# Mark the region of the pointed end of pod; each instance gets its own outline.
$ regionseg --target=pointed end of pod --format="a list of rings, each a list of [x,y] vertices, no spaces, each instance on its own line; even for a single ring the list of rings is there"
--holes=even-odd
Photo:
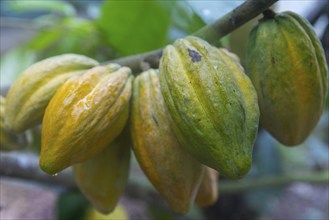
[[[124,207],[123,205],[119,204],[110,212],[104,213],[99,210],[95,207],[91,206],[87,211],[84,219],[99,219],[97,220],[106,219],[129,219],[128,213]]]
[[[189,212],[190,208],[191,208],[192,202],[181,202],[183,203],[169,204],[169,205],[173,211],[179,214],[187,214],[185,213]]]
[[[226,167],[225,166],[225,170],[217,170],[220,172],[228,178],[231,179],[240,179],[244,177],[249,171],[251,167],[252,162],[252,158],[253,157],[249,156],[245,158],[240,158],[236,157],[233,162]]]
[[[297,131],[282,133],[284,132],[278,133],[280,132],[273,133],[275,132],[270,132],[273,137],[282,144],[288,147],[294,147],[299,145],[303,143],[308,137],[313,129],[311,129],[306,132],[302,133],[295,132]]]
[[[218,193],[217,191],[215,192],[215,191],[210,194],[206,195],[205,195],[201,197],[202,196],[197,197],[196,201],[195,199],[195,204],[196,204],[201,207],[207,207],[213,205],[217,202],[218,198]]]
[[[229,175],[228,177],[232,179],[240,179],[247,175],[251,167],[251,163],[246,163],[241,167],[239,167],[233,175]]]
[[[39,166],[41,169],[42,170],[48,174],[52,175],[56,175],[57,174],[66,168],[67,167],[63,167],[63,164],[57,164],[52,160],[48,160],[50,159],[45,158],[45,156],[41,154],[40,157]]]
[[[107,215],[113,212],[117,204],[118,203],[107,205],[105,204],[101,204],[101,202],[96,203],[98,202],[91,201],[95,209],[100,213],[104,215]]]

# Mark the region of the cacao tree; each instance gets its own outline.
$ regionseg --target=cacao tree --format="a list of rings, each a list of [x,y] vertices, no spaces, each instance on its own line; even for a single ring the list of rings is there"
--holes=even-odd
[[[33,58],[19,71],[14,68],[14,80],[9,77],[10,87],[1,97],[1,151],[19,151],[28,145],[40,159],[35,167],[41,175],[26,177],[50,183],[57,180],[60,185],[69,185],[79,189],[88,209],[87,218],[108,218],[116,213],[122,218],[129,218],[119,200],[129,186],[129,178],[135,175],[129,165],[140,167],[148,183],[165,203],[173,216],[180,214],[188,215],[197,207],[217,206],[223,192],[252,188],[256,175],[279,173],[282,165],[275,156],[279,151],[292,146],[298,151],[313,133],[326,112],[325,105],[328,99],[328,67],[325,51],[312,25],[303,16],[290,11],[276,12],[269,8],[279,0],[246,1],[213,22],[205,22],[188,1],[155,1],[105,1],[100,5],[99,14],[95,19],[77,17],[74,6],[80,7],[78,2],[39,4],[41,8],[51,9],[48,19],[51,25],[36,19],[35,26],[41,30],[38,34],[19,49],[20,54],[27,54]],[[238,56],[231,51],[229,34],[259,15],[246,39],[247,47],[245,54]],[[316,173],[304,181],[323,182],[327,180],[328,166],[323,173]],[[8,5],[19,11],[20,7],[34,10],[35,2],[31,6],[15,1]],[[22,177],[22,169],[9,174]],[[62,181],[66,170],[69,182]],[[1,174],[8,175],[6,168],[1,168]],[[1,153],[5,162],[11,157]],[[268,183],[276,183],[277,179],[269,179]],[[299,176],[287,180],[293,183]],[[55,13],[63,13],[62,17],[56,17]],[[68,38],[60,37],[68,31]],[[268,149],[273,150],[275,154],[270,154]],[[202,210],[207,214],[207,208]]]

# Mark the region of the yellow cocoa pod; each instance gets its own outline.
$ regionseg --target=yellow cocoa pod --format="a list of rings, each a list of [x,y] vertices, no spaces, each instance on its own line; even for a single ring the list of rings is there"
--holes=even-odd
[[[323,111],[326,93],[327,93],[327,66],[323,49],[310,24],[303,18],[292,12],[285,12],[277,14],[267,12],[267,16],[259,21],[259,24],[250,32],[247,57],[247,71],[250,76],[257,91],[261,113],[261,125],[280,142],[285,145],[290,146],[301,144],[309,135],[316,125]]]
[[[202,163],[216,170],[229,178],[241,178],[249,171],[252,161],[252,150],[257,132],[259,116],[259,111],[256,92],[251,82],[244,72],[242,67],[237,61],[237,57],[224,50],[212,46],[201,39],[194,37],[188,37],[184,39],[179,39],[165,48],[160,64],[160,78],[161,90],[168,110],[173,120],[173,128],[179,141],[185,149]]]
[[[127,211],[123,205],[119,204],[118,204],[114,210],[109,214],[107,214],[105,215],[97,211],[95,208],[91,207],[88,208],[85,217],[82,219],[87,220],[129,220],[129,215]]]
[[[116,65],[108,65],[95,67],[87,71],[82,76],[74,76],[64,83],[56,92],[46,109],[43,120],[42,133],[42,144],[40,156],[40,167],[46,172],[50,174],[56,173],[76,163],[82,162],[95,156],[101,151],[119,135],[124,127],[128,118],[129,112],[129,104],[133,77],[129,68],[125,67],[120,68]]]
[[[54,56],[38,62],[26,69],[14,83],[8,92],[7,98],[5,123],[7,128],[16,132],[21,132],[37,124],[41,123],[45,109],[50,100],[60,85],[62,85],[67,79],[73,75],[79,74],[88,69],[97,65],[98,65],[98,62],[85,56],[74,54],[63,54],[65,55]]]
[[[127,184],[129,170],[130,154],[130,146],[127,137],[123,133],[100,153],[91,159],[75,165],[73,167],[74,174],[76,182],[80,190],[97,210],[103,214],[108,214],[114,210],[122,193],[124,191]]]
[[[2,96],[0,96],[0,150],[3,151],[18,150],[24,148],[27,144],[24,134],[17,134],[13,133],[6,128],[4,123],[5,113],[5,108],[6,98]]]
[[[217,202],[218,196],[218,176],[219,176],[217,171],[209,167],[206,167],[204,173],[195,201],[196,204],[203,207],[212,205]]]
[[[157,190],[166,201],[172,209],[179,213],[186,213],[190,208],[194,201],[203,173],[203,166],[186,152],[180,145],[171,127],[171,119],[168,113],[161,93],[157,70],[150,69],[144,72],[135,79],[134,84],[133,100],[131,116],[131,132],[133,144],[133,150],[140,165],[145,174]]]

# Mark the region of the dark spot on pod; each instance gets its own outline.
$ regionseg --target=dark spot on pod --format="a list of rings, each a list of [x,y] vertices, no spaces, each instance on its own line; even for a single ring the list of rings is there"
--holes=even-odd
[[[193,63],[196,62],[197,62],[201,61],[202,57],[197,51],[193,50],[192,50],[188,48],[188,50],[189,56],[190,56]]]
[[[158,127],[159,125],[158,120],[156,118],[152,113],[152,118],[156,124]]]

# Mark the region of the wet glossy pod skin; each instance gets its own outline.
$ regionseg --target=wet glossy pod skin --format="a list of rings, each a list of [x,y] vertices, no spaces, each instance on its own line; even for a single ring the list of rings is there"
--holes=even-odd
[[[218,177],[219,175],[217,171],[209,167],[206,167],[204,173],[198,192],[195,201],[196,204],[202,207],[204,207],[212,205],[217,202],[218,196]]]
[[[136,77],[134,84],[133,100],[131,116],[131,132],[133,143],[133,149],[139,164],[150,181],[162,196],[168,203],[172,209],[179,213],[186,213],[190,208],[194,201],[203,173],[203,165],[189,155],[180,145],[172,130],[170,122],[171,120],[166,108],[160,89],[158,74],[156,70],[151,69]]]
[[[54,56],[38,62],[26,69],[14,83],[10,89],[7,96],[6,110],[5,123],[7,128],[16,132],[21,132],[31,127],[41,123],[44,113],[46,107],[58,88],[70,77],[74,75],[80,74],[86,70],[95,66],[98,65],[98,62],[85,56],[74,54],[63,54],[65,55]]]
[[[125,67],[120,67],[113,65],[95,67],[85,72],[83,75],[70,78],[67,82],[60,87],[50,102],[47,108],[43,119],[42,134],[42,144],[40,158],[40,167],[46,172],[51,174],[59,172],[69,166],[89,159],[93,157],[101,151],[120,134],[125,125],[128,118],[132,84],[133,77],[129,68]]]
[[[261,113],[261,124],[266,129],[279,141],[283,144],[288,146],[292,146],[300,144],[305,141],[316,125],[323,111],[325,97],[327,92],[327,66],[323,49],[310,24],[303,18],[292,12],[284,12],[273,17],[275,18],[262,19],[250,34],[248,47],[247,60],[247,71],[250,76],[257,91]]]
[[[160,83],[165,102],[172,117],[176,136],[187,151],[202,163],[215,169],[230,178],[241,178],[249,171],[252,160],[252,150],[258,127],[259,112],[256,93],[250,81],[234,58],[227,51],[222,51],[195,37],[188,37],[184,39],[176,40],[174,44],[165,48],[160,64]]]
[[[96,156],[91,159],[73,166],[73,169],[76,182],[81,191],[98,211],[104,214],[107,214],[113,211],[117,204],[121,195],[126,187],[128,179],[130,159],[130,148],[127,136],[121,135],[120,136]]]

